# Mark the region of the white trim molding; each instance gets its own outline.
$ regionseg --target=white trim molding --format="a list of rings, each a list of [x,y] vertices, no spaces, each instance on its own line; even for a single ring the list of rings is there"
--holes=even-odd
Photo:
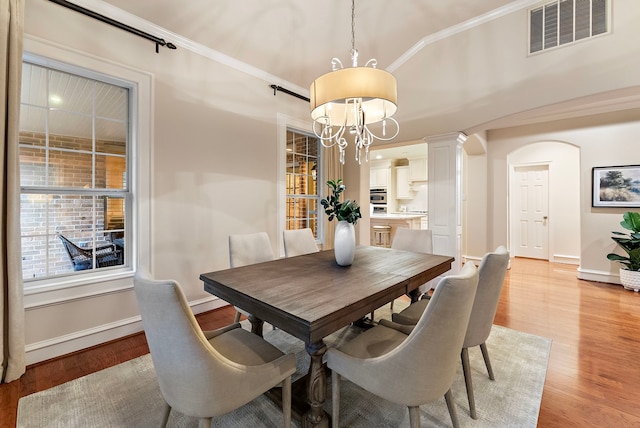
[[[212,60],[233,68],[239,71],[268,82],[287,87],[296,92],[308,95],[310,89],[301,87],[264,71],[185,37],[103,1],[89,0],[74,0],[75,4],[116,20],[169,41],[175,45]],[[461,23],[424,37],[405,52],[385,69],[392,73],[427,46],[462,32],[466,31],[507,15],[538,4],[541,0],[515,0],[505,5]]]
[[[303,88],[299,86],[251,65],[236,59],[221,52],[187,38],[179,34],[170,31],[165,28],[103,1],[89,0],[75,0],[73,3],[90,10],[169,41],[176,46],[190,51],[196,54],[232,68],[249,75],[273,84],[286,87],[301,94],[309,95],[309,88]]]
[[[26,364],[30,365],[74,352],[137,333],[143,330],[141,319],[139,315],[83,330],[25,345],[26,357]],[[202,313],[226,306],[228,303],[216,297],[212,296],[196,300],[189,303],[194,314]]]
[[[549,261],[554,263],[565,264],[576,265],[580,265],[580,257],[578,256],[569,255],[553,254],[553,259]]]
[[[463,22],[424,37],[410,48],[391,64],[387,67],[386,71],[393,73],[405,63],[424,48],[429,45],[452,36],[466,31],[507,15],[540,3],[540,0],[516,0],[496,9]]]
[[[585,269],[578,267],[577,271],[578,273],[578,279],[590,281],[617,284],[621,285],[619,275],[610,272]]]

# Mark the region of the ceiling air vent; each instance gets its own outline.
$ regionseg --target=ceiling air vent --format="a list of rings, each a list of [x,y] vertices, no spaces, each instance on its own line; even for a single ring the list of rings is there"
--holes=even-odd
[[[609,32],[609,4],[611,0],[558,0],[530,10],[530,34],[529,53],[533,53],[578,41],[587,38]]]

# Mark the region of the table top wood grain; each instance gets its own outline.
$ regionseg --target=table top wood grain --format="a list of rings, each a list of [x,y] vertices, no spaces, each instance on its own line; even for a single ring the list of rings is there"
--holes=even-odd
[[[449,270],[453,261],[452,257],[365,246],[358,246],[353,264],[347,267],[337,265],[332,250],[201,274],[205,290],[310,344],[318,341],[385,304],[417,288],[421,285]]]

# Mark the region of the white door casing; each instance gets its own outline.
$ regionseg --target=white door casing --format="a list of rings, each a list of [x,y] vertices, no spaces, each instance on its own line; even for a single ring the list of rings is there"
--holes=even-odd
[[[537,165],[515,166],[511,175],[510,196],[510,219],[511,253],[515,256],[549,260],[549,164]]]

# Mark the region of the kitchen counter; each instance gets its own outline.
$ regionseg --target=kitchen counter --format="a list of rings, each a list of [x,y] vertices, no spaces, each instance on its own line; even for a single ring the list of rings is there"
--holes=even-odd
[[[391,242],[393,241],[397,228],[422,229],[428,228],[428,224],[426,221],[428,214],[424,213],[395,213],[372,213],[370,216],[370,223],[372,227],[378,225],[391,226]],[[371,245],[374,245],[373,238],[373,233],[371,233]]]
[[[387,220],[404,220],[419,219],[427,216],[427,214],[415,213],[374,213],[370,215],[370,219]]]

